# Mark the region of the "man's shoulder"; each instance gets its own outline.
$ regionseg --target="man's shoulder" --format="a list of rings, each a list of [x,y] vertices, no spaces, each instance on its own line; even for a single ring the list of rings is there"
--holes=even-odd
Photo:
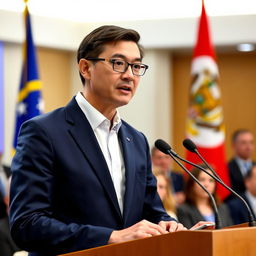
[[[73,98],[67,105],[63,107],[57,108],[51,111],[37,116],[32,118],[25,122],[32,122],[41,124],[54,123],[58,124],[61,119],[65,118],[66,114],[66,110],[70,108],[74,107],[75,101]]]
[[[238,210],[242,208],[242,209],[246,207],[244,205],[242,201],[242,200],[236,197],[233,197],[233,198],[225,202],[225,206],[226,204],[230,209],[234,209]],[[240,195],[242,196],[241,197],[247,202],[247,199],[244,193]]]
[[[238,166],[237,162],[235,158],[231,158],[228,162],[228,166],[230,170],[232,168],[238,167]]]
[[[228,164],[232,164],[237,162],[236,161],[235,158],[231,158],[228,162]]]
[[[23,126],[36,124],[34,125],[40,125],[47,126],[47,125],[56,123],[57,125],[59,122],[61,117],[63,117],[63,108],[59,108],[59,109],[54,110],[47,113],[42,114],[32,118],[26,121],[21,125]]]

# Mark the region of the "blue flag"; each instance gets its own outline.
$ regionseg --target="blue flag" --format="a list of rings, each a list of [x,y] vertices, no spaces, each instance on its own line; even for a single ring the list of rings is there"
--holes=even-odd
[[[3,61],[3,44],[4,43],[0,42],[0,154],[2,154],[4,150],[4,90],[3,77],[4,73],[3,68],[4,70]]]
[[[33,42],[30,17],[27,6],[27,4],[24,11],[25,24],[26,32],[26,38],[23,47],[23,56],[22,71],[17,102],[16,111],[16,125],[13,144],[14,151],[17,145],[17,139],[20,128],[23,122],[31,118],[41,114],[43,110],[43,103],[41,94],[41,90],[42,86],[38,73],[37,62],[36,49]]]

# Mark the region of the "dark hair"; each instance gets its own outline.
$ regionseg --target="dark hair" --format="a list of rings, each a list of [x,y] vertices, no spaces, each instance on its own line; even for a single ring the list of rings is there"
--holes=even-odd
[[[196,201],[196,196],[194,192],[194,185],[196,182],[190,177],[192,176],[188,176],[188,177],[186,181],[185,192],[186,198],[186,202],[192,205],[195,205]],[[202,171],[203,173],[203,171],[197,168],[192,168],[190,172],[198,179],[199,176]],[[215,185],[215,190],[213,194],[214,199],[215,199],[217,204],[219,204],[219,200],[216,195],[216,187]],[[205,169],[211,173],[211,172],[207,166],[203,164],[200,164],[201,167]],[[209,197],[209,203],[211,206],[211,202]],[[216,185],[216,182],[215,183]]]
[[[81,42],[77,52],[77,62],[79,63],[80,59],[85,58],[91,57],[95,58],[99,56],[104,50],[104,45],[109,42],[127,41],[131,41],[135,42],[138,46],[140,53],[142,59],[144,54],[142,46],[139,43],[140,37],[139,33],[134,30],[130,29],[126,29],[118,26],[110,25],[106,25],[97,28],[87,35]],[[80,77],[81,79],[83,84],[84,84],[85,80],[80,73]]]
[[[232,143],[235,143],[237,139],[240,134],[248,133],[252,133],[250,130],[246,129],[239,129],[235,131],[232,135]]]

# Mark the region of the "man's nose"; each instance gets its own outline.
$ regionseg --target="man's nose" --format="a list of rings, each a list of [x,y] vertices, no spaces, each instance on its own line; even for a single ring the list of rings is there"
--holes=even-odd
[[[125,72],[123,74],[124,77],[129,77],[134,78],[134,75],[132,70],[132,66],[129,65]]]

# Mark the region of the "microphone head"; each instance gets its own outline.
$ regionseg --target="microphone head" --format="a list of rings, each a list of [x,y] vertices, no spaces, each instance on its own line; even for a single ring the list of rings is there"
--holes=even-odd
[[[183,142],[183,146],[189,151],[195,153],[197,149],[197,148],[193,141],[187,138],[187,140],[186,138]]]
[[[160,139],[159,139],[155,141],[155,147],[161,151],[162,152],[166,154],[170,154],[169,153],[171,149],[170,145],[164,141]]]

